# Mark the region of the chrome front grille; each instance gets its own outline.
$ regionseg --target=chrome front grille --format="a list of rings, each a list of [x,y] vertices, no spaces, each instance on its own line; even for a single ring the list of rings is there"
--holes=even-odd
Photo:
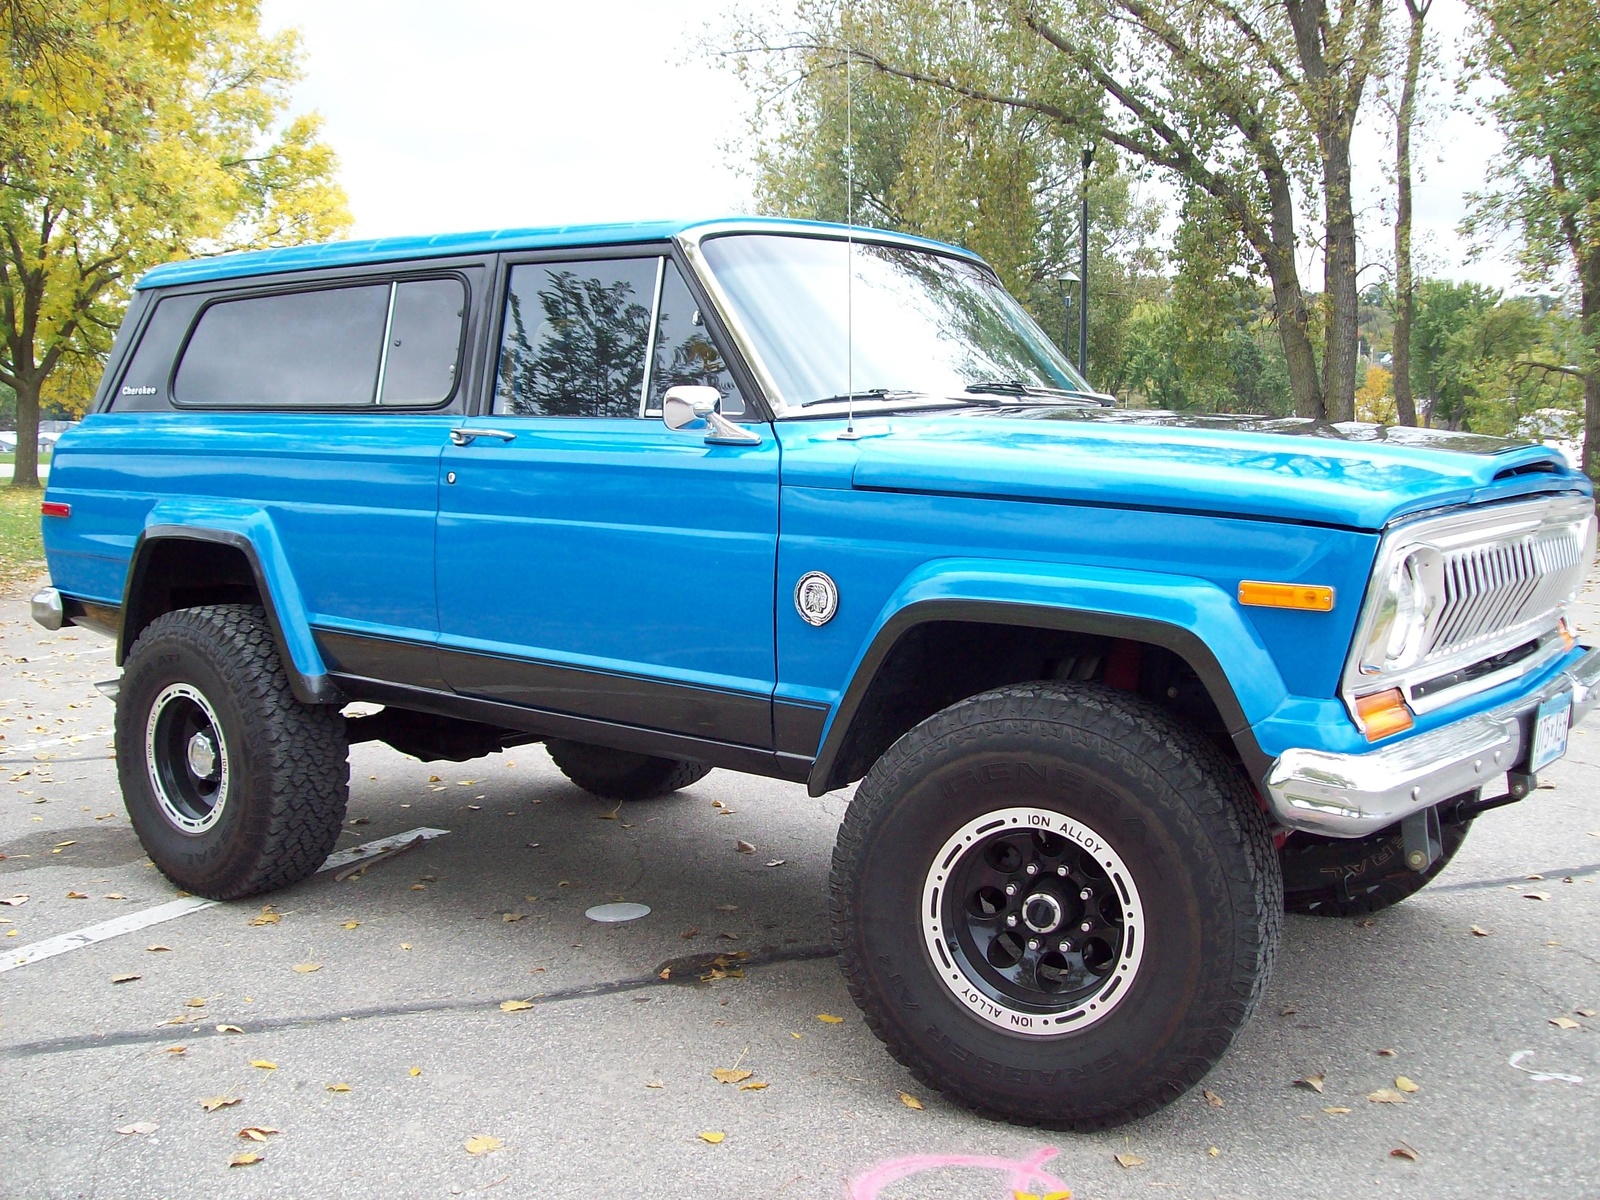
[[[1520,628],[1554,612],[1579,586],[1585,566],[1583,525],[1568,523],[1515,536],[1515,540],[1464,547],[1447,553],[1442,564],[1444,597],[1426,657],[1452,656],[1481,642],[1498,641],[1502,631]]]

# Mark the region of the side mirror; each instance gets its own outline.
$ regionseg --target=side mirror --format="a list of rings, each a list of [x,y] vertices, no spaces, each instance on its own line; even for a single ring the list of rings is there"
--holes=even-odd
[[[669,429],[683,429],[698,420],[705,420],[715,413],[720,399],[720,392],[712,386],[677,385],[668,389],[663,400],[663,420]]]
[[[718,411],[721,395],[715,387],[695,385],[676,385],[669,388],[663,397],[662,420],[669,429],[678,430],[687,428],[702,420],[708,428],[704,441],[713,444],[760,444],[761,436],[750,429],[732,422]]]

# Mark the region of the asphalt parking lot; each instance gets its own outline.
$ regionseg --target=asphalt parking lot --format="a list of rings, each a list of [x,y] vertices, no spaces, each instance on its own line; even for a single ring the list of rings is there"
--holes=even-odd
[[[1268,999],[1232,1051],[1195,1092],[1148,1120],[1098,1135],[1049,1133],[994,1124],[949,1106],[892,1062],[859,1019],[826,948],[825,891],[829,855],[848,792],[810,800],[802,788],[720,771],[672,798],[614,808],[575,790],[534,746],[465,764],[421,764],[380,745],[356,746],[343,865],[269,898],[206,907],[44,957],[54,938],[114,921],[133,927],[181,896],[148,865],[121,807],[110,750],[111,705],[91,685],[114,674],[109,642],[83,630],[48,633],[28,623],[20,587],[0,607],[0,902],[0,949],[0,1195],[7,1197],[415,1197],[458,1196],[1008,1198],[1069,1189],[1074,1197],[1594,1196],[1600,1193],[1600,737],[1600,723],[1579,730],[1532,800],[1482,817],[1448,872],[1412,901],[1361,922],[1290,917]],[[638,921],[601,925],[584,912],[619,899],[651,906]],[[396,857],[362,860],[373,842],[440,830]],[[1600,633],[1592,590],[1581,622]]]

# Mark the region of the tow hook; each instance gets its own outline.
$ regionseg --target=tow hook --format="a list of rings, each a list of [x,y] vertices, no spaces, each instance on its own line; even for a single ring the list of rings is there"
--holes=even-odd
[[[1411,869],[1419,873],[1428,871],[1442,856],[1442,841],[1437,806],[1429,806],[1402,819],[1401,830],[1405,863]]]

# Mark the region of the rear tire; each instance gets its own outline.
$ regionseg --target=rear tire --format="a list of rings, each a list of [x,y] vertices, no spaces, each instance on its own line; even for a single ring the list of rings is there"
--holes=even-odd
[[[1473,821],[1470,817],[1464,821],[1440,821],[1442,853],[1438,861],[1424,872],[1415,872],[1405,865],[1402,839],[1398,825],[1361,839],[1332,839],[1304,833],[1292,833],[1280,851],[1286,910],[1295,914],[1330,917],[1350,917],[1378,912],[1411,897],[1435,879],[1448,865],[1464,841]]]
[[[705,777],[713,769],[709,765],[646,755],[562,739],[547,739],[546,747],[553,761],[568,779],[580,788],[602,799],[629,801],[660,797],[689,786]]]
[[[179,888],[210,899],[227,900],[282,888],[310,876],[321,866],[338,838],[348,799],[348,752],[342,717],[331,707],[302,705],[295,700],[262,608],[230,603],[164,613],[142,631],[126,659],[116,711],[116,756],[120,786],[132,824],[153,864]]]
[[[870,1028],[914,1075],[958,1103],[1020,1123],[1089,1130],[1140,1118],[1185,1093],[1217,1061],[1254,1010],[1270,974],[1282,918],[1281,877],[1266,820],[1237,767],[1200,735],[1139,698],[1096,685],[1036,683],[997,690],[950,706],[907,733],[880,759],[857,790],[840,829],[831,876],[831,921],[847,983]]]

